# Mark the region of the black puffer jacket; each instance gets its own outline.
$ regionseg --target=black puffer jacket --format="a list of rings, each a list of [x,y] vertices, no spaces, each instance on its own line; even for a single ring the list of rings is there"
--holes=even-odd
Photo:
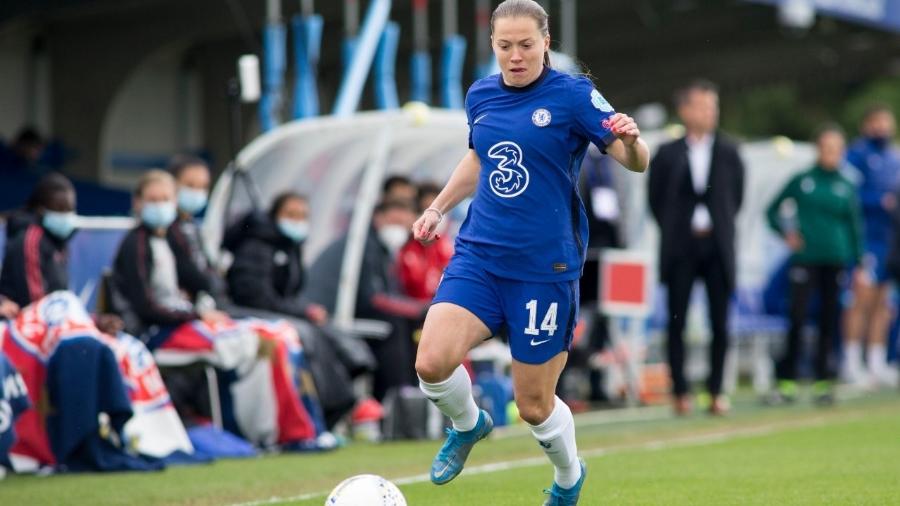
[[[251,214],[242,219],[227,231],[223,246],[234,254],[234,260],[227,274],[228,293],[235,304],[306,318],[308,303],[300,297],[306,280],[302,259],[302,244],[297,244],[279,232],[276,226],[269,217],[263,214]]]

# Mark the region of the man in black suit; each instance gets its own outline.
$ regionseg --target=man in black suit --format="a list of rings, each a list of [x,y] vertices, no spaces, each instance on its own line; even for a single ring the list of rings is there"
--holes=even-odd
[[[668,309],[669,313],[667,350],[673,386],[675,412],[680,415],[687,414],[691,408],[688,386],[683,369],[685,351],[683,335],[689,299],[695,279],[699,277],[705,282],[709,302],[708,306],[712,332],[710,355],[710,374],[706,385],[711,398],[709,409],[712,414],[721,415],[728,411],[728,399],[721,394],[724,363],[728,342],[727,320],[729,300],[735,286],[735,217],[742,203],[744,167],[735,145],[717,131],[719,113],[717,88],[713,83],[697,80],[677,92],[675,99],[677,111],[685,127],[685,137],[661,146],[650,165],[648,194],[651,210],[660,228],[659,272],[661,280],[668,288]]]

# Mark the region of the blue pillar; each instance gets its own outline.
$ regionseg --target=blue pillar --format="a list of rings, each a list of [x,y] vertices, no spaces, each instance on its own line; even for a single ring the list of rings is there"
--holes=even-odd
[[[354,46],[351,50],[352,54],[346,66],[346,71],[338,92],[333,114],[339,117],[347,116],[356,111],[374,57],[387,24],[392,2],[388,0],[371,0],[362,31],[354,41]],[[347,47],[345,42],[345,52]]]
[[[293,99],[293,119],[300,119],[319,115],[319,107],[317,81],[317,73],[320,54],[323,23],[323,18],[317,14],[308,16],[295,16],[292,21],[294,36],[295,77]]]
[[[441,83],[441,102],[443,107],[451,109],[462,109],[464,105],[464,98],[462,78],[467,44],[465,38],[459,35],[455,35],[445,38],[442,54]]]
[[[284,84],[284,77],[286,62],[286,31],[284,25],[280,23],[270,23],[264,28],[263,41],[263,56],[264,60],[263,77],[263,89],[259,105],[260,125],[263,132],[270,130],[280,124],[280,111],[282,104],[282,88]]]
[[[431,77],[431,57],[427,52],[421,51],[413,52],[411,59],[411,100],[430,103],[431,99],[431,90],[432,86]]]
[[[399,108],[399,101],[398,97],[395,72],[397,51],[400,32],[400,26],[394,22],[388,22],[384,28],[376,54],[374,77],[376,106],[380,109],[394,109]]]

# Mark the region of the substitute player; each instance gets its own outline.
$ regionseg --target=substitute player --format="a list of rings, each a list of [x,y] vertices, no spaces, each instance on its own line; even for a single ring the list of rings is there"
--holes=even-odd
[[[444,214],[474,192],[474,198],[456,243],[456,252],[447,268],[425,322],[416,364],[422,390],[454,424],[432,465],[431,480],[436,484],[447,483],[459,474],[473,445],[492,431],[493,421],[473,400],[469,375],[461,364],[469,350],[504,327],[508,329],[513,358],[512,370],[517,408],[555,467],[555,478],[545,505],[576,505],[585,478],[584,463],[578,461],[572,412],[555,394],[556,385],[567,358],[578,309],[578,282],[586,253],[587,217],[577,192],[578,171],[589,142],[593,142],[630,170],[644,172],[650,156],[632,117],[616,113],[588,79],[573,77],[550,69],[548,17],[542,6],[531,0],[506,0],[498,6],[491,17],[492,45],[502,73],[477,81],[468,92],[466,106],[470,130],[468,153],[460,161],[443,190],[412,227],[416,240],[431,242]]]

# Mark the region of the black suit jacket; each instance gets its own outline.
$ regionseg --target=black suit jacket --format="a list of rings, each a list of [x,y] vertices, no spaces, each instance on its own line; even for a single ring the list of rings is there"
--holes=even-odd
[[[659,270],[662,283],[667,283],[678,262],[691,254],[690,243],[692,236],[691,220],[695,206],[699,201],[705,203],[710,213],[713,227],[713,236],[725,268],[730,291],[735,287],[735,218],[742,204],[744,179],[744,166],[735,144],[721,134],[717,134],[713,143],[711,164],[706,195],[698,195],[691,184],[690,171],[686,140],[682,138],[661,146],[650,165],[648,197],[652,213],[660,228],[660,243]]]

